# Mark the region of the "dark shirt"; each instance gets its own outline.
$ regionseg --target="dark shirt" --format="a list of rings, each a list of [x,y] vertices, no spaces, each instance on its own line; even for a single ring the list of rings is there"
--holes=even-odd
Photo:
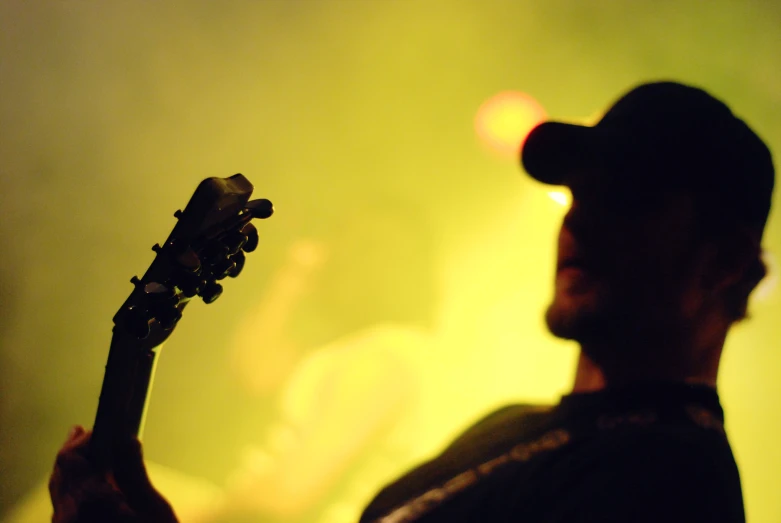
[[[745,523],[739,473],[723,428],[724,418],[716,390],[706,386],[675,383],[652,383],[600,391],[566,395],[555,407],[511,406],[497,410],[471,427],[434,459],[419,466],[382,490],[365,510],[360,522],[514,522],[583,523],[588,522]]]

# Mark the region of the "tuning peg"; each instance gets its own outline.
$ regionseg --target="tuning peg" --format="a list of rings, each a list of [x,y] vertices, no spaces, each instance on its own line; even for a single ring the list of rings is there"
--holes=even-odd
[[[219,280],[223,279],[228,276],[231,272],[235,270],[236,264],[231,257],[230,257],[214,265],[212,269],[215,279]]]
[[[274,211],[273,204],[270,200],[266,199],[259,199],[248,202],[246,207],[251,213],[253,218],[257,218],[264,219],[270,217]]]
[[[247,239],[246,243],[242,247],[243,251],[248,253],[254,251],[258,244],[259,240],[257,230],[252,223],[247,223],[241,230],[241,234],[245,235]]]
[[[179,288],[186,297],[191,298],[199,293],[199,292],[206,284],[206,280],[198,273],[179,269],[174,272],[171,277],[171,280],[176,287]]]
[[[234,255],[241,250],[242,246],[246,243],[247,237],[239,231],[234,230],[226,234],[224,238],[221,240],[228,248],[228,255]]]
[[[147,298],[145,306],[147,310],[148,318],[157,320],[161,327],[166,330],[172,329],[181,317],[181,313],[178,308],[180,298],[177,294],[175,287],[171,283],[161,284],[157,282],[151,282],[145,285],[144,290]]]
[[[238,276],[243,268],[245,264],[246,258],[243,251],[239,251],[231,258],[235,264],[232,270],[228,271],[228,276],[234,278]]]
[[[222,286],[218,283],[213,281],[209,283],[201,290],[200,295],[205,303],[208,304],[213,303],[221,295],[223,290]]]
[[[224,260],[229,254],[229,248],[223,243],[219,241],[212,241],[209,245],[204,248],[202,252],[201,257],[205,263],[212,266]]]
[[[174,289],[166,285],[161,284],[157,282],[150,282],[145,285],[143,289],[148,298],[157,303],[164,302],[170,300],[175,299],[175,293]]]
[[[201,267],[201,263],[199,257],[191,247],[188,247],[176,257],[176,261],[180,268],[187,272],[196,273]]]

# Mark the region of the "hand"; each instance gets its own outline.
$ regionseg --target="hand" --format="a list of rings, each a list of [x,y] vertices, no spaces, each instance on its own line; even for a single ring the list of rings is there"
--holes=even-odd
[[[72,429],[68,438],[58,454],[49,484],[49,489],[54,511],[51,523],[89,523],[96,522],[137,523],[176,523],[177,519],[169,503],[154,489],[147,475],[143,460],[140,443],[136,438],[116,449],[116,459],[113,470],[105,473],[99,471],[86,457],[91,433],[78,426]]]

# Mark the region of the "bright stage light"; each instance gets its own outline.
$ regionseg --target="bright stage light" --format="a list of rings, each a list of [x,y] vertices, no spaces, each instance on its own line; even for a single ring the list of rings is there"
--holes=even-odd
[[[476,132],[482,143],[488,146],[491,150],[504,156],[518,157],[521,146],[531,130],[545,119],[545,111],[537,101],[527,94],[515,91],[504,91],[493,96],[481,105],[477,112],[475,123]]]

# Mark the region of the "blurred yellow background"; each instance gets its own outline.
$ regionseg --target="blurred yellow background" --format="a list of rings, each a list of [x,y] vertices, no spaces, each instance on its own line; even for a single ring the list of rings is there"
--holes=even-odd
[[[185,521],[207,521],[225,495],[256,479],[256,511],[287,521],[350,521],[381,484],[441,447],[452,435],[489,410],[510,402],[551,403],[569,389],[576,349],[547,335],[541,319],[553,282],[554,240],[567,198],[526,179],[514,158],[484,136],[479,109],[497,93],[524,92],[551,118],[588,121],[631,85],[647,80],[671,78],[704,86],[729,103],[777,151],[781,150],[781,7],[765,1],[465,0],[52,1],[0,3],[0,229],[4,261],[0,268],[0,519],[9,523],[46,520],[49,512],[44,480],[70,425],[92,423],[115,312],[130,291],[129,277],[143,272],[152,260],[151,245],[163,239],[200,179],[243,172],[276,207],[274,218],[258,224],[262,242],[238,280],[226,282],[224,296],[214,304],[193,303],[161,356],[143,441],[153,477]],[[748,519],[753,523],[781,522],[781,408],[781,299],[778,287],[781,222],[778,191],[765,238],[772,273],[751,304],[752,318],[730,335],[719,384],[727,427],[742,476]]]

